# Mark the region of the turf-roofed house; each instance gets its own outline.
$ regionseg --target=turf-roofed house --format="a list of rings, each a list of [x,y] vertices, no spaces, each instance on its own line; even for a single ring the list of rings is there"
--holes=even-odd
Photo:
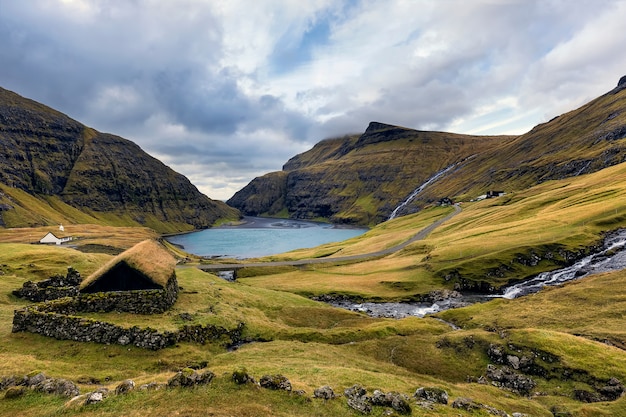
[[[127,311],[144,314],[159,313],[166,311],[175,303],[178,295],[178,285],[175,273],[176,260],[161,244],[153,240],[147,240],[138,244],[114,258],[82,282],[79,288],[80,295],[99,293],[105,293],[113,305],[107,309],[122,311]]]

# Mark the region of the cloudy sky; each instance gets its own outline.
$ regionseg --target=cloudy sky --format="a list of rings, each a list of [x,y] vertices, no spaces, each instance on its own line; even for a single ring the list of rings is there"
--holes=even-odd
[[[0,0],[0,86],[55,108],[89,126],[133,140],[144,149],[187,177],[210,198],[226,200],[256,176],[280,169],[287,160],[325,138],[364,131],[371,120],[420,129],[479,134],[521,133],[612,89],[626,72],[626,0],[103,0]]]

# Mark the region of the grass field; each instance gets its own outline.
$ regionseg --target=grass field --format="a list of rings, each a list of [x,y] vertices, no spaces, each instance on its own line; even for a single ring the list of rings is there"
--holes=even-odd
[[[348,407],[344,398],[326,402],[310,398],[315,388],[328,384],[338,392],[358,382],[369,390],[398,391],[411,395],[421,385],[447,389],[451,401],[462,396],[504,411],[550,417],[557,408],[582,416],[626,416],[626,399],[588,404],[573,399],[575,390],[593,390],[597,382],[617,378],[626,383],[626,333],[624,325],[626,310],[626,272],[620,271],[591,277],[514,300],[497,300],[437,314],[437,318],[456,324],[460,331],[435,318],[376,319],[310,300],[308,296],[331,293],[374,299],[409,299],[455,283],[444,278],[452,269],[474,280],[487,280],[495,286],[556,266],[563,251],[581,251],[600,240],[603,232],[626,225],[623,207],[626,200],[626,166],[621,165],[590,175],[542,185],[492,200],[463,204],[463,211],[425,238],[388,257],[355,263],[330,264],[265,271],[261,268],[243,270],[237,282],[230,283],[195,268],[193,256],[176,269],[181,292],[175,306],[166,313],[150,316],[115,313],[89,313],[85,317],[131,326],[173,330],[184,323],[232,326],[244,321],[244,337],[251,342],[231,352],[217,342],[204,345],[184,343],[155,352],[132,347],[54,340],[31,333],[11,333],[13,311],[27,304],[10,293],[26,281],[43,279],[74,266],[85,278],[112,258],[110,254],[82,252],[74,248],[25,244],[31,237],[55,228],[0,230],[0,376],[42,371],[49,375],[78,382],[82,393],[101,385],[112,389],[128,377],[137,383],[166,382],[178,369],[203,363],[218,376],[209,386],[189,390],[179,389],[114,396],[93,407],[66,406],[66,399],[34,393],[12,400],[0,398],[0,415],[33,416],[158,416],[162,415],[213,416],[343,416],[360,414]],[[274,259],[332,256],[371,252],[401,243],[452,209],[439,207],[387,222],[348,242],[285,254]],[[538,362],[546,374],[532,376],[538,385],[528,397],[475,381],[486,372],[490,344],[551,360]],[[65,225],[67,233],[106,248],[122,250],[157,234],[145,228],[120,228],[91,225]],[[229,375],[243,367],[258,380],[264,374],[284,374],[306,397],[233,384]],[[425,410],[413,402],[413,415],[488,415],[487,410],[467,411],[440,404]],[[533,252],[542,255],[551,251],[554,256],[528,267],[514,261]],[[488,276],[490,271],[500,268],[504,276]],[[372,415],[381,416],[386,409],[377,407]],[[177,250],[179,259],[187,255]]]

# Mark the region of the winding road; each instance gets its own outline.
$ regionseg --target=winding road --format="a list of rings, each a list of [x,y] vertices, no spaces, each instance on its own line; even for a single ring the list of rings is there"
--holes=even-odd
[[[461,212],[460,205],[454,204],[454,212],[434,222],[430,225],[421,230],[409,239],[401,244],[382,250],[374,252],[362,254],[339,257],[334,257],[306,259],[287,261],[254,262],[248,263],[220,264],[199,265],[198,268],[205,271],[218,271],[238,269],[249,267],[266,267],[289,266],[300,266],[313,264],[332,263],[351,261],[360,261],[385,256],[397,252],[412,243],[423,239],[428,236],[431,232],[442,224]]]

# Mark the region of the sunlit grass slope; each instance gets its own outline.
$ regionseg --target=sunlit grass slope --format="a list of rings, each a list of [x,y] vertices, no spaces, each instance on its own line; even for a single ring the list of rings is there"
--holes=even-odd
[[[344,294],[373,299],[411,299],[440,288],[453,288],[462,284],[466,287],[497,288],[507,284],[562,265],[574,256],[579,256],[601,240],[604,233],[626,225],[626,164],[621,164],[595,173],[565,180],[547,182],[526,190],[483,201],[462,203],[462,212],[432,232],[426,239],[414,243],[395,254],[354,264],[334,264],[315,265],[299,270],[281,271],[277,274],[266,274],[260,269],[240,272],[247,284],[311,295],[326,293]],[[383,223],[361,236],[339,244],[330,244],[308,250],[295,251],[272,259],[319,257],[371,252],[392,246],[408,238],[435,220],[449,213],[452,208],[439,207]],[[539,262],[525,262],[534,257],[538,258]]]
[[[50,272],[60,270],[64,262],[70,262],[86,274],[106,262],[109,256],[84,254],[70,249],[1,243],[0,263],[10,266],[0,280],[0,375],[21,374],[37,371],[78,382],[83,393],[102,385],[112,388],[128,377],[137,383],[164,382],[178,369],[203,363],[218,376],[208,387],[185,391],[137,392],[126,397],[114,397],[92,408],[66,408],[62,399],[32,393],[18,400],[0,399],[0,414],[29,416],[52,415],[86,415],[90,416],[175,414],[193,416],[212,415],[278,415],[344,416],[360,414],[348,408],[344,400],[311,402],[296,396],[234,385],[230,380],[230,373],[243,367],[258,379],[261,375],[281,373],[289,378],[295,389],[304,389],[309,397],[317,386],[329,384],[339,392],[355,383],[363,384],[370,390],[398,391],[410,394],[421,385],[446,388],[452,399],[463,396],[508,412],[521,412],[536,416],[549,416],[552,405],[559,404],[574,412],[587,408],[592,415],[600,410],[618,415],[623,402],[587,405],[568,398],[574,388],[586,387],[585,383],[538,379],[538,387],[545,395],[527,398],[490,386],[467,382],[467,378],[482,375],[488,362],[485,351],[490,343],[513,343],[528,349],[548,351],[559,357],[561,366],[584,370],[596,378],[614,377],[626,379],[626,358],[623,351],[563,332],[557,327],[543,329],[533,321],[509,323],[505,332],[485,326],[471,325],[460,331],[433,319],[373,319],[364,315],[333,308],[290,293],[253,287],[240,283],[230,283],[193,268],[178,269],[178,279],[182,289],[179,299],[171,311],[156,316],[139,316],[128,314],[89,314],[85,316],[129,326],[149,326],[163,330],[172,330],[184,323],[232,325],[242,321],[246,323],[244,337],[264,342],[251,343],[231,353],[218,343],[204,345],[185,343],[156,352],[130,347],[59,341],[27,333],[11,333],[12,310],[26,304],[9,293],[28,279],[37,279],[41,274],[19,266],[30,260]],[[434,410],[422,410],[415,405],[413,415],[478,415],[446,406],[435,406]],[[513,300],[508,303],[512,317],[523,300]],[[591,316],[589,326],[596,324],[605,317]],[[181,312],[191,316],[192,322],[181,320]],[[484,316],[492,315],[486,303]],[[471,314],[480,316],[480,306]]]

